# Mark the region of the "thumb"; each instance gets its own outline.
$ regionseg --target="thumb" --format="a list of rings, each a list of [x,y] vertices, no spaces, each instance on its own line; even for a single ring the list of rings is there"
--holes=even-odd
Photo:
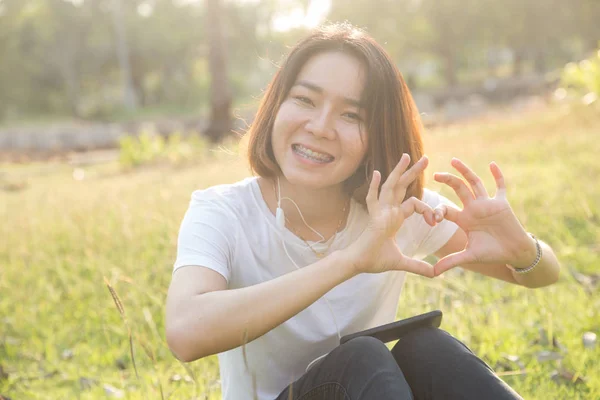
[[[473,257],[468,250],[464,250],[459,252],[450,254],[442,258],[435,264],[434,269],[434,276],[438,276],[443,273],[459,265],[467,264],[471,263],[475,261]]]
[[[402,261],[400,265],[397,269],[416,274],[431,278],[435,277],[434,269],[431,265],[426,262],[419,260],[407,257],[403,257]]]

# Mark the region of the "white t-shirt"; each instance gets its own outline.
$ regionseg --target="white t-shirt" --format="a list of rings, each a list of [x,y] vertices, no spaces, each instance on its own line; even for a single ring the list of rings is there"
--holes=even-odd
[[[336,327],[337,321],[341,336],[395,321],[399,297],[406,274],[400,271],[389,271],[378,274],[360,274],[335,287],[324,296],[327,300],[320,299],[304,310],[256,340],[246,344],[246,362],[240,347],[218,354],[223,400],[253,399],[252,375],[256,380],[256,389],[259,400],[272,400],[288,385],[302,375],[311,361],[329,352],[339,344]],[[204,266],[221,274],[227,281],[229,289],[242,288],[270,280],[291,272],[296,269],[284,251],[282,237],[289,254],[300,268],[315,262],[317,258],[301,239],[286,229],[279,231],[274,217],[264,200],[256,177],[250,177],[233,184],[220,185],[193,192],[189,207],[180,226],[176,261],[173,270],[186,266]],[[445,220],[434,227],[429,226],[420,214],[414,214],[405,221],[397,235],[397,242],[404,255],[422,258],[435,252],[447,242],[458,226]],[[364,206],[352,200],[346,228],[337,234],[331,246],[331,250],[345,248],[359,236],[367,224],[368,214]],[[433,208],[441,203],[452,204],[448,199],[426,189],[422,199]],[[313,246],[317,252],[327,245],[322,243]],[[239,307],[252,307],[248,304]]]

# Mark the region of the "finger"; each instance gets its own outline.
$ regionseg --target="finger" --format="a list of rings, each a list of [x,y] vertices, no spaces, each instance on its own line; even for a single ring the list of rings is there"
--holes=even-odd
[[[434,173],[434,179],[439,182],[443,183],[451,187],[455,192],[465,206],[475,199],[473,194],[462,179],[452,174],[446,173]]]
[[[459,171],[471,186],[474,193],[477,198],[488,198],[489,196],[487,191],[483,183],[479,177],[463,162],[457,158],[453,158],[451,163],[453,167]]]
[[[433,266],[423,261],[407,257],[404,257],[398,269],[401,270],[420,275],[431,278],[435,277],[434,270]]]
[[[366,198],[366,202],[369,214],[372,215],[379,210],[378,197],[378,190],[381,178],[381,174],[378,170],[373,171],[373,175],[370,183],[368,192]]]
[[[412,167],[402,174],[396,185],[397,190],[402,190],[402,199],[407,188],[413,181],[419,177],[426,168],[428,164],[428,160],[427,156],[422,156]]]
[[[468,250],[464,250],[459,252],[450,254],[440,259],[434,266],[434,276],[438,276],[443,273],[457,266],[462,265],[466,265],[474,262],[475,261],[473,257]]]
[[[461,210],[447,205],[443,204],[438,206],[434,210],[434,217],[435,221],[439,223],[444,219],[446,219],[452,222],[457,223]]]
[[[424,216],[427,223],[431,225],[435,225],[434,211],[429,205],[415,197],[412,197],[402,203],[401,207],[404,219],[408,218],[408,217],[416,212]]]
[[[495,195],[496,198],[501,197],[503,198],[506,197],[506,187],[504,178],[502,173],[498,165],[493,161],[490,165],[490,170],[496,182],[497,191]]]
[[[380,199],[386,204],[394,204],[394,190],[396,183],[401,175],[402,175],[410,163],[410,156],[405,152],[398,163],[387,178],[382,187]]]

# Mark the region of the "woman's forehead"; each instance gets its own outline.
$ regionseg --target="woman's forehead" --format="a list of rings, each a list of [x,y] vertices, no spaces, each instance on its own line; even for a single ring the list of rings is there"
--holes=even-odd
[[[293,86],[302,86],[308,89],[328,95],[332,95],[350,103],[357,103],[360,101],[362,92],[364,88],[365,75],[363,65],[356,57],[340,52],[328,52],[315,55],[308,60],[301,69]]]

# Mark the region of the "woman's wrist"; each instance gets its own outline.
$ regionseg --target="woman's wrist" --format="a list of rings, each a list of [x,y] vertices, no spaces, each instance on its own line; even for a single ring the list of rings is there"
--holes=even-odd
[[[539,258],[538,257],[540,248],[536,238],[531,233],[525,233],[524,239],[520,241],[519,249],[516,253],[513,261],[508,262],[509,267],[517,271],[527,269],[531,267],[536,261],[539,262]]]
[[[353,245],[346,247],[346,248],[334,251],[331,256],[335,257],[338,262],[349,276],[350,278],[361,273],[360,268],[356,260],[353,249]]]

